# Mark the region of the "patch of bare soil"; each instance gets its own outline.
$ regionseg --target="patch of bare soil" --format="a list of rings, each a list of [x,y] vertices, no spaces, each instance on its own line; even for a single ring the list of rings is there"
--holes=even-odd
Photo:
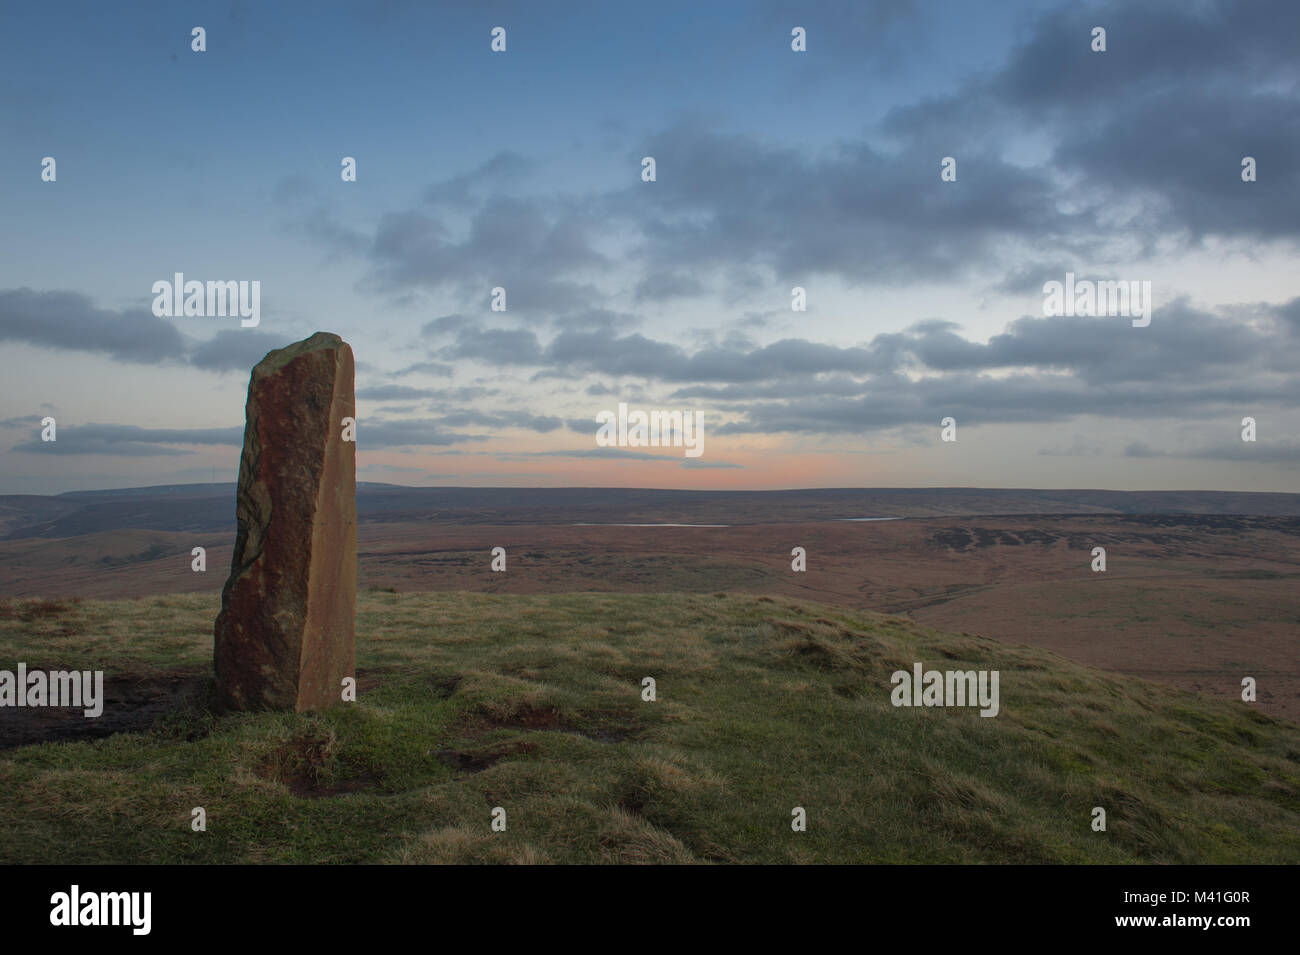
[[[522,706],[507,716],[500,717],[489,714],[480,714],[469,728],[468,737],[471,745],[461,749],[446,749],[435,752],[435,757],[445,765],[463,774],[472,774],[484,771],[511,756],[532,753],[537,750],[536,744],[526,739],[514,739],[484,747],[474,747],[472,743],[492,730],[509,729],[531,732],[556,732],[577,735],[603,744],[618,744],[637,737],[646,728],[629,715],[601,713],[580,721],[569,721],[555,706]]]
[[[382,781],[374,774],[363,774],[343,779],[331,779],[328,769],[338,742],[328,728],[305,727],[300,731],[264,755],[256,766],[256,773],[263,778],[281,782],[296,796],[303,798],[319,798],[340,796],[373,789]]]
[[[99,717],[84,716],[86,707],[5,707],[0,710],[0,750],[49,742],[101,739],[122,732],[146,732],[162,717],[180,708],[200,689],[206,677],[201,671],[186,670],[147,675],[123,674],[105,677],[103,687],[103,708]],[[28,664],[28,671],[73,670],[70,666],[39,666]]]

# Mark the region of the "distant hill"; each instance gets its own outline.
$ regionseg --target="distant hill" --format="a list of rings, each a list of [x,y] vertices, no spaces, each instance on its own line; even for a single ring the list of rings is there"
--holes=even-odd
[[[414,487],[362,482],[357,489],[358,520],[362,523],[430,522],[440,524],[699,523],[752,524],[845,520],[854,518],[1066,514],[1211,514],[1300,517],[1300,494],[1208,491],[1147,491],[944,488],[842,488],[769,491],[714,491],[604,488],[544,488]],[[0,540],[59,538],[126,529],[186,532],[234,531],[235,484],[185,484],[101,491],[80,491],[51,496],[33,495],[0,496]]]

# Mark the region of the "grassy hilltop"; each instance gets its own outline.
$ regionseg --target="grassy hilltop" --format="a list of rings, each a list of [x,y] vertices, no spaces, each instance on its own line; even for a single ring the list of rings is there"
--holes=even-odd
[[[34,744],[19,722],[39,711],[0,710],[0,862],[136,863],[335,862],[758,862],[1207,863],[1300,862],[1300,728],[1251,709],[1080,666],[1048,652],[919,628],[905,619],[753,596],[572,594],[537,596],[366,592],[357,609],[359,702],[318,714],[212,714],[207,705],[216,596],[204,594],[102,602],[0,601],[0,669],[104,669],[112,687],[103,720],[68,720],[69,730],[127,730],[104,738]],[[930,669],[999,669],[1001,714],[983,719],[974,708],[894,708],[889,675],[918,661]],[[641,702],[642,677],[656,677],[658,701]],[[1090,830],[1092,807],[1106,808],[1108,832]],[[807,809],[808,831],[790,831],[794,806]],[[508,831],[491,832],[490,812],[505,807]],[[191,832],[191,808],[207,812],[207,832]]]

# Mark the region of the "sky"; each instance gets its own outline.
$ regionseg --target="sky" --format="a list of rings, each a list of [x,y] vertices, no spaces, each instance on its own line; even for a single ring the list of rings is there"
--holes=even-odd
[[[249,371],[268,351],[323,330],[341,334],[356,354],[358,479],[409,485],[600,486],[741,489],[878,486],[1086,487],[1300,492],[1300,5],[1291,0],[948,3],[919,0],[710,3],[392,3],[6,3],[0,18],[0,493],[29,494],[236,479]],[[181,272],[187,280],[260,282],[260,323],[247,328],[238,316],[155,315],[153,284]],[[671,446],[601,446],[597,417],[620,406],[700,416],[702,454]],[[1122,314],[1048,314],[1044,284],[1082,280],[1150,283],[1149,325]]]

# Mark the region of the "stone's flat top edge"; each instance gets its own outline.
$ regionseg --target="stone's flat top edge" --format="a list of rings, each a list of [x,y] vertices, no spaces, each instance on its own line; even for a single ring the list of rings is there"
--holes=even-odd
[[[299,356],[316,351],[335,349],[341,347],[349,347],[338,334],[319,331],[306,339],[271,351],[252,369],[254,376],[262,376],[274,373]]]

